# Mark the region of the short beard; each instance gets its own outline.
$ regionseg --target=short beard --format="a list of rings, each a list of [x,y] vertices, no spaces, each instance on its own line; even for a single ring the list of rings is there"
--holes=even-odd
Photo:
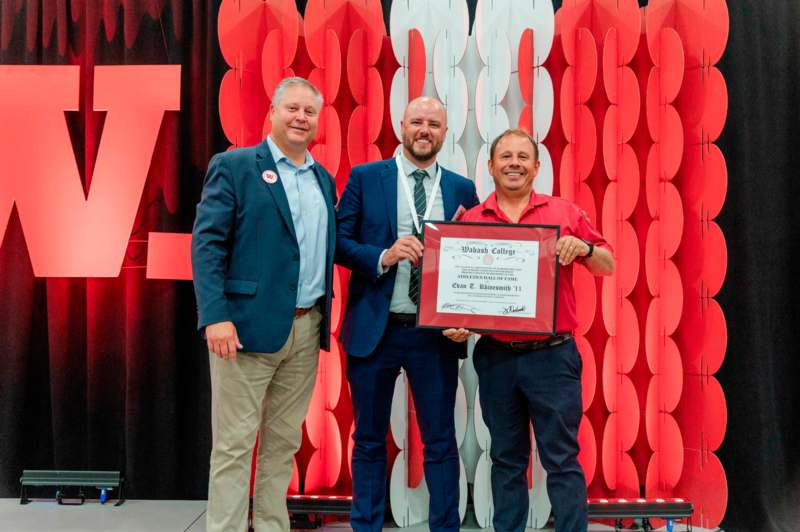
[[[423,162],[427,162],[433,160],[436,156],[440,150],[441,146],[442,145],[436,146],[431,139],[431,150],[426,154],[422,154],[414,149],[414,141],[412,140],[408,141],[404,140],[403,144],[407,151],[418,161]]]

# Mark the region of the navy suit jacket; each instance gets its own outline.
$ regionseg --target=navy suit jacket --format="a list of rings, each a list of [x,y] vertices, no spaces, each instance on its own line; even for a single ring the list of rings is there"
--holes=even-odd
[[[374,351],[385,330],[397,271],[396,264],[384,275],[378,276],[378,262],[382,251],[392,246],[397,239],[397,184],[398,170],[394,159],[354,166],[337,208],[337,235],[336,262],[352,270],[349,284],[348,299],[341,334],[344,349],[351,356],[366,357]],[[445,218],[451,220],[459,206],[468,209],[478,204],[474,182],[442,168],[440,186]],[[465,343],[446,342],[457,354],[463,354]]]
[[[286,342],[294,320],[298,286],[300,255],[291,213],[282,180],[269,184],[261,176],[267,170],[279,174],[266,140],[257,146],[238,149],[215,155],[210,161],[192,234],[192,263],[194,284],[198,308],[198,329],[203,330],[206,325],[224,321],[233,321],[244,351],[270,353],[278,351]],[[323,316],[320,342],[323,349],[329,349],[330,324],[335,236],[335,214],[336,192],[332,176],[318,163],[312,166],[328,209],[328,225],[326,266],[326,295],[320,302]]]

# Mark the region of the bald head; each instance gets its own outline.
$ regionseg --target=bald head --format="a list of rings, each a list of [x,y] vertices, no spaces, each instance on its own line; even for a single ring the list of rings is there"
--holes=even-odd
[[[447,129],[447,119],[444,107],[440,101],[434,98],[426,97],[420,97],[411,101],[406,107],[401,125],[401,132],[404,156],[419,167],[426,167],[433,163],[442,146]]]
[[[409,117],[423,113],[437,116],[442,123],[446,127],[447,118],[445,109],[441,101],[435,98],[424,96],[413,99],[408,103],[403,116],[403,122],[407,121]]]

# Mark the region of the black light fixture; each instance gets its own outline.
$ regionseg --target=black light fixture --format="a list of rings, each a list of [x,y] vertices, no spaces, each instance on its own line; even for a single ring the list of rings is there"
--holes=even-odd
[[[680,498],[599,498],[587,500],[589,519],[615,519],[615,531],[623,530],[623,519],[640,519],[643,532],[654,530],[649,520],[659,518],[667,520],[667,530],[671,532],[676,521],[690,518],[693,512],[693,507],[690,501]],[[322,515],[335,515],[344,516],[349,515],[352,501],[352,496],[332,495],[288,495],[287,500],[287,507],[292,516],[293,528],[315,528],[322,525]],[[687,519],[686,524],[687,530],[691,530],[691,524]]]
[[[20,480],[20,504],[27,504],[31,501],[28,497],[28,489],[34,487],[47,487],[56,488],[55,497],[59,504],[83,504],[86,499],[85,489],[96,489],[99,501],[103,504],[107,501],[112,491],[118,490],[116,507],[125,502],[124,493],[124,479],[119,471],[79,471],[57,470],[24,470]],[[67,502],[73,500],[77,502]],[[71,496],[74,492],[75,496]]]
[[[615,519],[615,530],[619,531],[623,529],[622,519],[641,519],[643,532],[648,532],[654,529],[649,519],[665,519],[667,523],[667,531],[672,532],[675,521],[686,518],[690,518],[693,512],[693,507],[690,501],[680,498],[601,498],[587,500],[589,518],[602,519]],[[687,530],[691,530],[691,524],[687,519],[686,524]]]
[[[334,495],[287,495],[287,506],[291,519],[291,529],[303,529],[318,528],[323,525],[322,515],[349,516],[352,502],[352,496]]]
[[[289,495],[287,498],[287,505],[289,513],[307,513],[337,515],[349,515],[352,502],[352,496],[330,495]]]

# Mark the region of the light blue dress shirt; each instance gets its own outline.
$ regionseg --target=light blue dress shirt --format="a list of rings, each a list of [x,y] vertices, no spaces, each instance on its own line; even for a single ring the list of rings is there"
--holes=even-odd
[[[316,304],[318,299],[325,294],[325,271],[327,244],[328,214],[323,195],[312,167],[315,161],[307,150],[304,164],[298,167],[283,153],[268,135],[267,142],[276,166],[288,200],[299,248],[300,260],[297,299],[296,307],[307,308]]]
[[[398,263],[395,282],[390,304],[390,312],[397,313],[417,313],[417,307],[408,296],[411,265],[409,261],[404,259]],[[398,238],[403,236],[412,235],[414,227],[411,208],[408,203],[406,195],[399,176],[396,182],[397,190],[397,220]],[[422,182],[426,192],[426,207],[430,200],[438,167],[436,162],[425,168],[421,168],[429,174]],[[444,220],[444,210],[440,183],[430,214],[430,220]],[[408,160],[401,151],[400,155],[404,173],[412,194],[415,186],[415,181],[411,174],[419,168]],[[389,269],[382,266],[382,259],[386,249],[379,258],[378,269],[379,273],[386,273]]]

